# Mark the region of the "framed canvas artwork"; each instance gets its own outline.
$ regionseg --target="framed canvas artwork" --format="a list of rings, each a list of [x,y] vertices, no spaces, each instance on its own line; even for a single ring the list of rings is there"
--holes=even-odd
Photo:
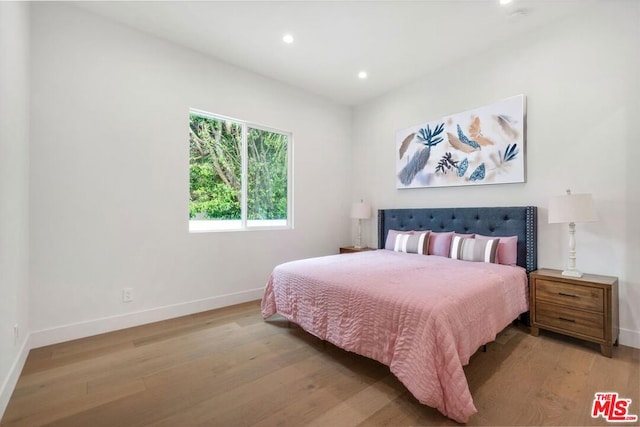
[[[524,157],[526,105],[525,95],[519,95],[489,105],[460,113],[450,115],[399,131],[396,137],[396,181],[398,189],[432,187],[510,183],[520,183],[525,181],[525,161]]]

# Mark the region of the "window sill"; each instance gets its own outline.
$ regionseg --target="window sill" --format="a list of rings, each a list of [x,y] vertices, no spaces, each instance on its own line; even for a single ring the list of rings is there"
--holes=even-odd
[[[238,220],[189,220],[189,233],[196,233],[221,232],[246,231],[273,230],[286,230],[294,228],[290,225],[288,225],[286,220],[256,220],[248,221],[246,227],[242,227],[242,222]]]

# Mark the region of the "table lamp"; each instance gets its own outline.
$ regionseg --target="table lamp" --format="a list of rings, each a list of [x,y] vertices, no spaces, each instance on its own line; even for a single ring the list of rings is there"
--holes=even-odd
[[[578,278],[582,277],[583,273],[576,269],[576,253],[575,230],[575,223],[582,222],[591,222],[596,220],[596,215],[591,194],[572,194],[568,189],[566,195],[552,197],[549,202],[549,223],[569,223],[569,261],[568,268],[562,272],[562,276],[574,277]]]
[[[351,209],[351,219],[358,219],[358,230],[357,241],[354,247],[357,248],[362,248],[361,239],[361,221],[364,219],[369,219],[371,215],[371,207],[362,201],[353,203]]]

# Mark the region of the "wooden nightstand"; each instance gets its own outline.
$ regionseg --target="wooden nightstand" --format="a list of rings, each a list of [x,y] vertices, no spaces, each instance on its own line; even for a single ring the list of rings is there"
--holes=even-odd
[[[361,248],[356,248],[352,246],[348,246],[350,247],[340,247],[339,249],[339,254],[352,253],[368,251],[377,250],[374,248],[365,247]]]
[[[560,270],[542,269],[530,273],[530,298],[531,334],[535,336],[539,335],[539,329],[544,329],[586,340],[600,344],[602,354],[608,357],[612,357],[612,346],[617,345],[619,329],[618,294],[618,279],[614,277],[588,274],[584,274],[582,278],[563,277]]]

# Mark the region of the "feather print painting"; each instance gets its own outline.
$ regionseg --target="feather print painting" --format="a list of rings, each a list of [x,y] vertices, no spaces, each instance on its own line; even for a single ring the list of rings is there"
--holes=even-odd
[[[396,136],[396,185],[398,189],[411,188],[510,183],[520,183],[525,181],[524,171],[525,167],[524,149],[525,145],[525,95],[519,95],[486,106],[450,115],[399,131]]]

